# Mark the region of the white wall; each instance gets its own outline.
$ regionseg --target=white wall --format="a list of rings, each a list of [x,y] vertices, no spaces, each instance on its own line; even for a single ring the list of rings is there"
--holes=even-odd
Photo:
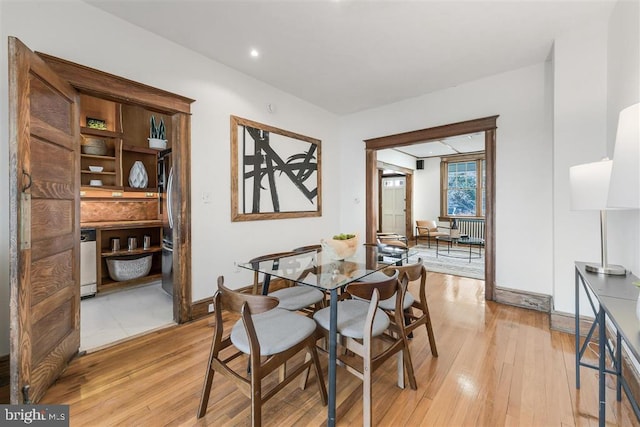
[[[532,66],[501,74],[401,102],[347,116],[341,118],[342,167],[345,185],[342,195],[342,226],[346,229],[354,229],[364,232],[364,204],[354,205],[353,199],[364,200],[364,139],[500,114],[498,119],[496,165],[496,281],[498,286],[552,294],[552,234],[551,230],[552,170],[552,149],[551,126],[546,115],[549,99],[544,62]],[[536,237],[522,241],[525,236]]]
[[[1,70],[7,70],[7,36],[16,36],[32,49],[47,53],[195,99],[192,109],[192,247],[193,299],[198,300],[214,294],[217,275],[224,275],[231,286],[247,285],[252,281],[250,274],[234,269],[234,263],[267,252],[286,250],[300,245],[315,243],[339,229],[339,197],[340,175],[336,117],[325,111],[113,17],[80,1],[44,2],[0,2]],[[319,218],[230,223],[230,163],[229,118],[231,114],[261,122],[322,140],[323,215]],[[8,209],[6,203],[1,203],[0,211],[0,355],[8,353]],[[0,163],[8,165],[8,100],[7,78],[0,81],[1,112]],[[0,176],[0,200],[8,201],[8,173],[5,165]],[[204,191],[211,192],[213,202],[204,205],[201,196]],[[276,106],[276,114],[270,114],[265,107],[269,102]]]
[[[610,19],[608,34],[608,49],[607,90],[608,94],[607,117],[607,153],[612,159],[619,112],[630,105],[640,102],[640,2],[636,1],[617,2]],[[608,216],[608,232],[609,262],[622,265],[631,270],[636,276],[640,276],[640,213],[636,211],[609,211]]]
[[[440,213],[440,157],[424,158],[424,170],[415,170],[414,177],[414,201],[413,199],[414,226],[416,220],[438,220]]]
[[[573,165],[596,161],[607,155],[606,132],[606,82],[607,60],[606,56],[607,34],[607,16],[600,22],[594,22],[590,25],[557,38],[554,47],[554,136],[553,159],[554,191],[554,277],[555,281],[554,302],[556,311],[574,313],[574,261],[599,261],[600,236],[598,211],[570,211],[569,167]]]

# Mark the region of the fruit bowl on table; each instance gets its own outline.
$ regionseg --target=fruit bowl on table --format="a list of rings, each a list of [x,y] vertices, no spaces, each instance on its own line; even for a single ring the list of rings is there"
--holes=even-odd
[[[358,234],[339,234],[330,239],[323,239],[321,242],[324,248],[329,249],[330,254],[332,251],[332,258],[339,260],[343,260],[354,255],[358,246]]]

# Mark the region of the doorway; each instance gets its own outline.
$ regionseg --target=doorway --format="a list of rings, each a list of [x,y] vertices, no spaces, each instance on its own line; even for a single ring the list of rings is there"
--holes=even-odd
[[[488,117],[382,137],[365,140],[366,188],[366,235],[367,241],[374,241],[377,227],[379,223],[379,195],[377,151],[390,148],[412,145],[445,138],[479,132],[484,132],[486,167],[486,178],[485,189],[486,193],[485,222],[485,300],[495,300],[495,178],[496,122],[499,115]]]
[[[383,176],[381,186],[382,186],[381,207],[381,231],[385,233],[393,233],[401,235],[405,235],[406,231],[405,227],[406,205],[407,201],[405,197],[406,191],[406,180],[404,176]]]

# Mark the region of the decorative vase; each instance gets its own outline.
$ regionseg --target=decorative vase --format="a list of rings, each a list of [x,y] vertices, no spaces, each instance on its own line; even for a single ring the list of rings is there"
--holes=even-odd
[[[130,171],[129,177],[128,181],[130,186],[134,188],[146,188],[148,183],[148,175],[143,163],[140,161],[135,161]]]

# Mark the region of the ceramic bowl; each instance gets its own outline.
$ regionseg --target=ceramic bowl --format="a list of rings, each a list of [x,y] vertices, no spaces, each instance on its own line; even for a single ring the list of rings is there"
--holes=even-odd
[[[94,179],[90,180],[90,186],[102,186],[102,180],[97,179]]]
[[[107,147],[106,143],[104,139],[95,138],[91,138],[83,137],[84,141],[81,147],[81,151],[83,154],[98,155],[107,155]]]
[[[93,172],[102,172],[104,168],[101,166],[89,166],[89,170]]]
[[[350,257],[354,255],[358,247],[358,237],[356,234],[353,238],[345,240],[340,240],[332,239],[321,240],[321,244],[323,245],[323,249],[326,248],[330,254],[330,257],[337,260],[343,260]]]

